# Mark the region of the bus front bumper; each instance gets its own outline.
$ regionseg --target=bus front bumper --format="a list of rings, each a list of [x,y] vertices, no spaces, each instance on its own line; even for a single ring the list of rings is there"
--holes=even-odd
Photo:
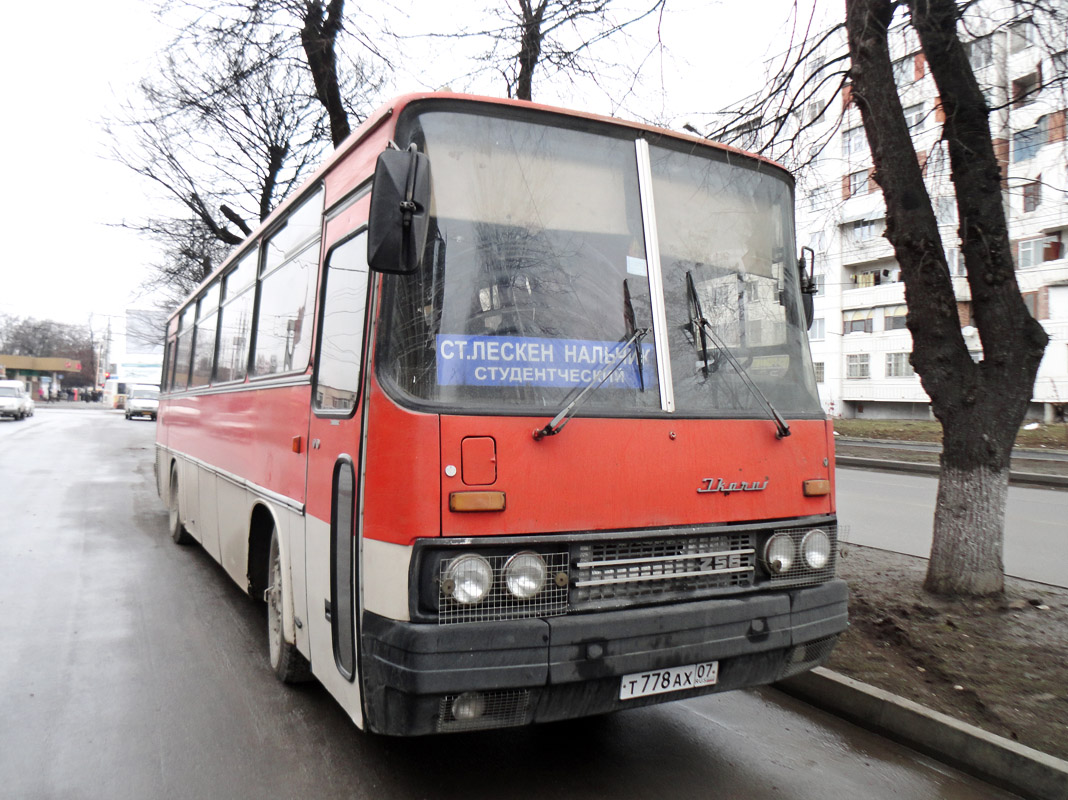
[[[728,690],[770,683],[825,663],[838,636],[847,626],[847,585],[838,578],[816,587],[777,591],[673,605],[533,619],[438,626],[397,621],[366,612],[361,631],[365,718],[370,731],[391,735],[412,735],[513,726],[592,715]],[[622,676],[714,661],[719,665],[715,685],[620,700]]]

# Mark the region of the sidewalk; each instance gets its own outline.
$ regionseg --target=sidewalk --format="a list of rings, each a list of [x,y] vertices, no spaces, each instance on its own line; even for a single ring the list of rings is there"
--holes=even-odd
[[[905,699],[823,668],[817,668],[776,684],[776,688],[830,713],[899,742],[982,779],[1027,797],[1045,800],[1063,800],[1068,797],[1068,762],[990,733]]]

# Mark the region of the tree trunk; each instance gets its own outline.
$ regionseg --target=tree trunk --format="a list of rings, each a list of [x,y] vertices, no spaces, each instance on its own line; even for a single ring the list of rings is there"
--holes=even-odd
[[[938,568],[929,568],[924,585],[929,592],[946,595],[986,595],[1000,593],[1003,587],[1002,535],[1008,488],[1008,468],[999,470],[981,466],[966,470],[943,464],[940,476],[934,522],[935,535],[931,553],[931,564]]]
[[[329,118],[332,142],[336,148],[349,136],[351,130],[340,92],[335,51],[337,37],[342,25],[344,0],[330,0],[326,8],[326,17],[321,0],[309,0],[306,5],[301,39],[316,90],[316,95],[326,110]]]
[[[887,210],[887,234],[902,270],[908,309],[907,326],[913,338],[912,362],[944,431],[942,468],[926,587],[932,591],[962,595],[983,595],[1000,592],[1003,585],[1002,545],[1008,469],[1016,433],[1027,409],[1048,336],[1027,311],[1016,282],[1001,193],[1000,174],[989,131],[986,105],[956,32],[958,8],[953,0],[910,0],[911,19],[938,88],[946,118],[942,139],[948,144],[951,171],[961,223],[959,231],[976,324],[983,346],[983,362],[973,363],[963,339],[954,290],[931,203],[893,79],[887,32],[896,4],[886,0],[846,0],[853,97],[860,110],[875,165],[874,179],[883,189]]]
[[[520,0],[520,9],[522,16],[522,29],[520,41],[520,51],[518,58],[520,69],[517,77],[515,97],[521,100],[532,101],[532,81],[533,73],[541,54],[542,33],[541,27],[548,0],[540,0],[536,9],[531,6],[530,0]]]

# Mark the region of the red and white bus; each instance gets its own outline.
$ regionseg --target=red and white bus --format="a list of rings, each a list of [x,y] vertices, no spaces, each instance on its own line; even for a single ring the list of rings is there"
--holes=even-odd
[[[266,600],[271,667],[283,681],[317,678],[361,728],[400,736],[499,727],[589,715],[771,682],[823,663],[847,622],[847,586],[838,578],[832,428],[821,409],[805,330],[811,319],[810,278],[794,247],[792,176],[772,162],[708,141],[642,125],[526,103],[446,94],[402,96],[377,112],[170,317],[157,443],[158,486],[177,542],[198,541],[253,598]]]

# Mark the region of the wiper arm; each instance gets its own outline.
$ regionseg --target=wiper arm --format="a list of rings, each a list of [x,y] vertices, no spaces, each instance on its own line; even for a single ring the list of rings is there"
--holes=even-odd
[[[727,346],[718,336],[712,326],[701,312],[699,300],[697,296],[691,272],[687,272],[687,288],[691,298],[692,312],[702,334],[702,346],[705,331],[719,351],[733,367],[746,386],[763,405],[776,423],[777,430],[776,437],[780,439],[790,435],[790,428],[783,418],[777,411],[763,392],[736,358]],[[707,350],[705,350],[705,361],[707,370]]]
[[[632,334],[636,332],[636,319],[628,284],[626,278],[623,282],[624,300],[624,323],[627,334]],[[636,338],[635,343],[635,355],[637,364],[639,387],[643,393],[645,390],[643,355],[640,344]]]
[[[640,353],[640,339],[648,333],[648,328],[635,329],[633,334],[616,348],[614,352],[622,355],[610,365],[606,365],[596,372],[589,383],[548,423],[542,428],[534,430],[532,437],[536,440],[559,433],[573,414],[589,394],[605,382],[627,359],[623,354],[632,345],[636,345]]]
[[[709,363],[707,343],[705,336],[705,330],[701,322],[704,317],[699,297],[697,293],[691,271],[687,271],[686,275],[688,300],[690,308],[690,324],[698,326],[693,332],[695,345],[699,345],[699,353],[704,363],[702,370],[706,376],[709,371]]]

